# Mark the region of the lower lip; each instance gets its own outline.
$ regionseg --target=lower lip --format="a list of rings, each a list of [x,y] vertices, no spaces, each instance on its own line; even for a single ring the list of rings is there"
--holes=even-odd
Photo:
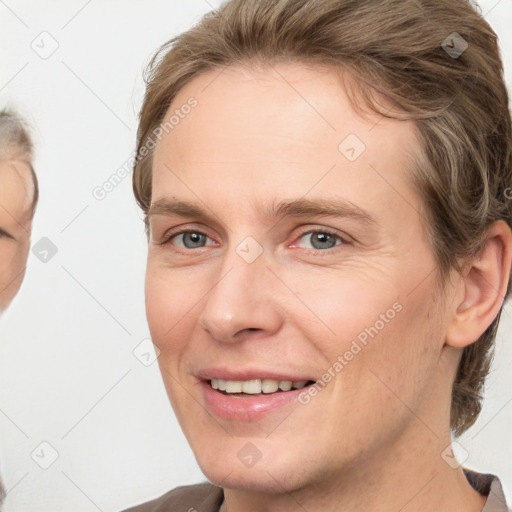
[[[304,389],[296,389],[285,392],[280,392],[242,397],[229,396],[213,389],[208,381],[202,381],[201,384],[204,398],[207,408],[218,417],[229,419],[246,420],[253,420],[258,419],[270,414],[276,410],[298,401],[298,396]]]

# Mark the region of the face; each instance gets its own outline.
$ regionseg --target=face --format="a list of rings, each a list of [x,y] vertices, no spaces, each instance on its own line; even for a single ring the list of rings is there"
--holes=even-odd
[[[29,250],[32,212],[32,203],[34,195],[34,186],[30,168],[27,163],[17,160],[0,160],[0,311],[5,310],[19,290],[25,273],[25,268]]]
[[[194,96],[198,105],[160,141],[155,151],[146,288],[147,314],[153,341],[160,350],[159,365],[172,406],[202,469],[210,480],[224,487],[280,492],[325,482],[342,471],[359,471],[393,453],[408,456],[399,446],[430,434],[409,411],[414,410],[427,424],[436,425],[441,395],[449,395],[449,384],[442,370],[444,324],[434,279],[436,263],[423,228],[422,204],[410,181],[412,154],[416,141],[412,124],[373,116],[362,118],[353,110],[336,72],[289,63],[270,69],[248,70],[237,67],[206,73],[185,86],[174,100],[167,117]]]

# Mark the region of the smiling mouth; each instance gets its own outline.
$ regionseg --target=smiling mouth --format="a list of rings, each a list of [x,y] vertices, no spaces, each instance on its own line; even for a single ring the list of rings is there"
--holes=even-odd
[[[225,395],[236,397],[261,396],[263,394],[282,393],[301,389],[314,383],[312,380],[290,381],[280,381],[272,379],[255,379],[243,381],[238,381],[218,379],[212,379],[207,382],[213,389]]]

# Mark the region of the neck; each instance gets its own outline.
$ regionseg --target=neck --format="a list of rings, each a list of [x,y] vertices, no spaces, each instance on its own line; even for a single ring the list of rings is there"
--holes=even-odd
[[[243,490],[225,489],[221,512],[284,512],[294,508],[311,512],[354,512],[362,510],[366,512],[421,512],[434,509],[438,512],[480,512],[485,504],[486,498],[473,489],[467,480],[461,468],[454,469],[440,456],[450,443],[450,435],[438,436],[416,420],[416,430],[423,430],[422,436],[413,443],[411,437],[417,436],[419,432],[413,432],[399,441],[396,445],[366,457],[365,462],[341,469],[332,476],[320,475],[314,483],[298,488],[270,494]]]

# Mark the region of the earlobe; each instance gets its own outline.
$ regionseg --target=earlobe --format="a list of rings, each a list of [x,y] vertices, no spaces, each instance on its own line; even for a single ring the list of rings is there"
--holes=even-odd
[[[497,316],[503,304],[510,275],[512,260],[512,233],[509,227],[505,222],[500,220],[493,223],[488,230],[485,245],[481,252],[468,263],[465,271],[461,277],[461,292],[457,300],[454,304],[454,311],[446,335],[446,344],[456,348],[463,348],[478,340]]]

